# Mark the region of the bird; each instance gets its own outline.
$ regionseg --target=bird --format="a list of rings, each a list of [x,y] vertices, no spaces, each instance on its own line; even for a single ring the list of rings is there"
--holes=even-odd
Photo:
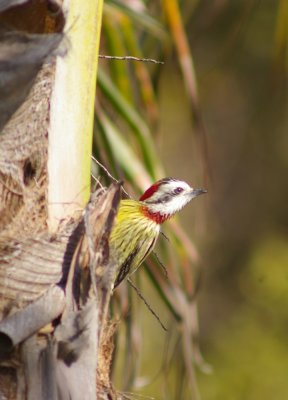
[[[201,189],[194,189],[185,182],[170,177],[159,180],[147,189],[138,200],[128,199],[121,199],[115,223],[110,236],[110,252],[117,265],[114,283],[114,289],[123,281],[125,277],[129,276],[136,271],[153,249],[160,232],[161,224],[170,218],[179,211],[194,198],[207,192],[207,190]]]

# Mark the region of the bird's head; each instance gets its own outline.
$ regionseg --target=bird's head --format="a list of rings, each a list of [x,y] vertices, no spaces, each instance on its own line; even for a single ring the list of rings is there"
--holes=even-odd
[[[139,200],[144,204],[143,210],[146,216],[158,223],[162,223],[179,211],[189,202],[198,195],[206,193],[207,191],[203,189],[192,189],[186,182],[170,178],[165,178],[158,181],[146,190]]]

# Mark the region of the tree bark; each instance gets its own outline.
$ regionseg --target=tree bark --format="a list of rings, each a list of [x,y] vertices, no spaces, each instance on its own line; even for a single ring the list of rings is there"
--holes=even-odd
[[[89,195],[82,202],[82,212],[60,215],[55,230],[48,229],[48,188],[47,169],[48,135],[51,112],[50,101],[55,79],[55,64],[52,58],[57,54],[64,55],[74,43],[68,41],[63,32],[65,14],[56,0],[10,1],[14,11],[9,10],[9,3],[2,0],[0,4],[0,20],[14,29],[13,33],[0,30],[0,261],[0,399],[37,400],[83,399],[118,398],[110,382],[109,374],[115,325],[108,323],[107,311],[112,289],[115,265],[109,256],[109,237],[120,198],[120,186],[114,185],[107,190],[97,189],[88,202]],[[89,124],[92,130],[93,99]],[[86,179],[90,172],[90,161],[85,160],[89,170]],[[64,134],[68,137],[70,132],[65,128]],[[22,17],[29,14],[29,22]],[[90,96],[96,94],[92,86]],[[60,112],[53,104],[54,113]],[[91,72],[95,80],[96,71]]]

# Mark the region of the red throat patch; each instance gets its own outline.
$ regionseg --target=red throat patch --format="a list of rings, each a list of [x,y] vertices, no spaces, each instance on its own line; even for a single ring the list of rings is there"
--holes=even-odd
[[[141,211],[145,217],[146,217],[158,224],[162,224],[164,222],[168,219],[169,219],[171,215],[166,214],[162,214],[159,212],[153,213],[155,212],[150,211],[148,207],[144,206],[142,206],[141,209]]]

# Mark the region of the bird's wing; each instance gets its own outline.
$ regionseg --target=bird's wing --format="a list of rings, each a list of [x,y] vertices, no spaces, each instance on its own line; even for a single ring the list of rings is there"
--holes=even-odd
[[[130,275],[134,273],[141,265],[152,250],[155,244],[157,237],[153,237],[150,243],[139,243],[137,247],[135,247],[134,251],[131,253],[129,255],[120,267],[119,272],[114,284],[114,288],[117,287],[128,274]]]

